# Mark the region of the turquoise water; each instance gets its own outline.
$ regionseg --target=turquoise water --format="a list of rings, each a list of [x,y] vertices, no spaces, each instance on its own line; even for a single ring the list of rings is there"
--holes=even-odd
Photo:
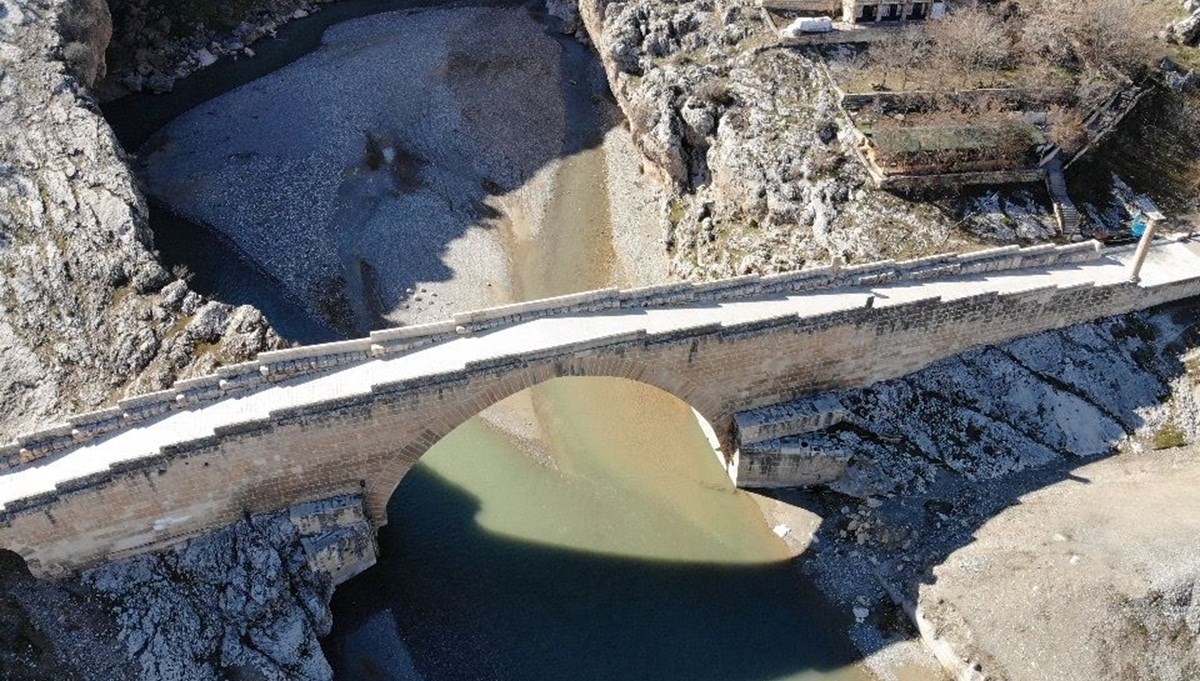
[[[847,623],[798,573],[784,544],[770,532],[753,500],[732,487],[687,405],[653,388],[619,379],[575,378],[551,381],[462,426],[433,448],[401,483],[389,506],[389,523],[380,534],[380,564],[340,589],[335,598],[335,631],[325,645],[340,681],[411,678],[398,670],[415,667],[425,679],[567,679],[858,680],[868,678],[853,665],[857,657],[844,635]]]

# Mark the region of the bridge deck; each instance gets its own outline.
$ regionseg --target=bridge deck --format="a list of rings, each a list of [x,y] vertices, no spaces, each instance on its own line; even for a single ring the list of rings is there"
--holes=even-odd
[[[266,388],[164,415],[139,427],[119,431],[0,474],[0,506],[25,497],[53,490],[57,483],[102,471],[119,462],[155,455],[166,446],[213,435],[216,428],[268,417],[271,411],[369,393],[372,385],[397,382],[462,369],[470,362],[535,351],[642,330],[652,335],[714,324],[736,324],[791,315],[809,316],[863,307],[872,294],[877,308],[937,297],[947,300],[992,292],[1007,293],[1045,287],[1117,283],[1128,278],[1126,264],[1133,254],[1126,251],[1106,254],[1096,261],[1052,269],[1011,271],[933,281],[892,283],[873,287],[832,289],[707,305],[627,310],[539,319],[413,351],[409,354],[381,358],[318,375],[292,379]],[[1148,287],[1186,279],[1200,273],[1200,244],[1178,242],[1159,245],[1152,249],[1142,273],[1141,286]]]

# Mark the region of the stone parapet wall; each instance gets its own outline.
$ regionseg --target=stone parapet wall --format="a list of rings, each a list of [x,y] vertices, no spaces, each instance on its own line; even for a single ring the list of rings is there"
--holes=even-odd
[[[386,523],[386,502],[406,472],[422,454],[454,428],[506,396],[558,376],[609,376],[631,379],[661,388],[688,403],[712,425],[725,452],[731,454],[734,413],[790,400],[806,394],[860,386],[908,374],[967,349],[1200,295],[1200,272],[1188,279],[1151,288],[1127,282],[989,293],[945,301],[937,297],[881,307],[865,307],[809,316],[791,314],[747,323],[697,326],[661,334],[643,330],[471,363],[463,369],[374,386],[369,393],[274,411],[269,417],[220,427],[213,435],[164,447],[157,455],[126,461],[102,472],[60,484],[55,490],[13,501],[0,514],[0,546],[20,552],[38,573],[53,574],[154,548],[259,513],[345,493],[361,493],[366,500],[366,514],[373,528]],[[1040,249],[1031,252],[1006,249],[999,255],[932,258],[910,267],[909,273],[951,268],[957,273],[984,271],[1007,262],[1054,262],[1061,250]],[[733,291],[770,280],[745,278],[717,285]],[[894,268],[854,276],[898,276]],[[1088,251],[1076,248],[1065,251],[1084,258]]]
[[[763,276],[751,275],[701,283],[680,282],[625,290],[610,288],[454,314],[451,320],[376,331],[365,338],[260,353],[254,360],[219,368],[215,374],[176,382],[171,388],[121,400],[114,407],[69,417],[66,422],[19,437],[15,442],[0,447],[0,471],[14,467],[175,410],[265,386],[277,381],[363,362],[373,358],[402,353],[469,334],[550,316],[599,313],[609,310],[720,303],[759,296],[798,293],[839,287],[876,285],[899,281],[916,281],[989,272],[1045,267],[1097,260],[1102,248],[1096,241],[1062,246],[1045,245],[1022,248],[1010,246],[960,254],[945,254],[907,261],[884,261],[838,268],[826,267]]]

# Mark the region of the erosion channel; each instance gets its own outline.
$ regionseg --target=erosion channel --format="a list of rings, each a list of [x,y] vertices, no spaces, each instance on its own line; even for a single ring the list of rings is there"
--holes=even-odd
[[[252,60],[223,61],[167,94],[109,103],[105,110],[128,147],[139,147],[134,164],[151,198],[156,241],[168,265],[187,267],[196,288],[220,298],[262,308],[282,335],[306,343],[361,334],[372,328],[434,320],[460,310],[613,285],[630,286],[666,281],[668,268],[659,227],[665,199],[647,176],[590,48],[560,34],[540,11],[514,6],[423,7],[351,0],[290,24]],[[379,564],[339,589],[326,654],[340,679],[865,679],[846,632],[848,615],[831,607],[795,566],[795,553],[773,534],[750,496],[731,487],[690,407],[652,388],[615,379],[560,379],[509,398],[458,429],[427,455],[395,492],[381,536]]]

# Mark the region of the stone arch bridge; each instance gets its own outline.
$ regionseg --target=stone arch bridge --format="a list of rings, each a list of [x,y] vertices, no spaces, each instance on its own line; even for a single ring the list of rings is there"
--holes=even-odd
[[[170,389],[121,401],[113,408],[72,417],[0,449],[0,546],[20,553],[37,574],[53,575],[153,549],[238,520],[247,514],[278,510],[348,492],[362,495],[374,529],[386,522],[386,503],[403,476],[424,452],[454,428],[502,398],[549,379],[564,376],[613,376],[649,383],[686,401],[711,424],[731,474],[740,485],[791,484],[788,467],[755,459],[745,444],[802,432],[830,419],[821,413],[738,420],[738,413],[827,390],[860,386],[908,374],[968,348],[1200,295],[1200,245],[1176,239],[1153,247],[1138,283],[1128,277],[1132,249],[1102,249],[1098,243],[1002,249],[922,259],[625,290],[608,289],[460,314],[444,322],[375,332],[368,338],[265,353],[252,362],[222,368],[216,375],[180,381]]]

